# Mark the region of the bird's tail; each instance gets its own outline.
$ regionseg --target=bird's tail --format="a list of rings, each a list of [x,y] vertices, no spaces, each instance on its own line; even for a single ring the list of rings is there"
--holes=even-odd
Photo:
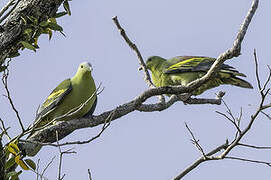
[[[248,82],[235,76],[233,76],[229,78],[222,78],[222,80],[225,84],[229,84],[240,87],[245,88],[253,89],[253,86]]]

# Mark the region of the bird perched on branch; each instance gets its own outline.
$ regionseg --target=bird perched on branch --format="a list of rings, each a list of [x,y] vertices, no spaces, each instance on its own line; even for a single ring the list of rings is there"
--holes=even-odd
[[[169,59],[168,60],[158,56],[152,56],[147,59],[146,64],[147,68],[152,72],[152,80],[155,86],[159,87],[164,86],[171,86],[182,85],[184,86],[195,80],[204,76],[208,71],[216,59],[215,58],[195,56],[179,56]],[[192,95],[198,95],[209,89],[216,87],[223,84],[228,84],[244,88],[248,88],[253,89],[252,85],[248,82],[244,80],[239,78],[238,76],[245,77],[247,76],[242,73],[238,72],[235,68],[226,64],[222,64],[219,70],[212,79],[207,82],[192,92]]]
[[[84,62],[80,64],[76,73],[72,78],[65,80],[58,85],[50,94],[42,105],[38,110],[35,121],[33,125],[33,130],[30,135],[31,136],[35,132],[50,123],[52,124],[55,121],[67,121],[73,119],[92,115],[96,107],[97,101],[96,86],[93,78],[91,74],[92,70],[91,64],[87,62]]]

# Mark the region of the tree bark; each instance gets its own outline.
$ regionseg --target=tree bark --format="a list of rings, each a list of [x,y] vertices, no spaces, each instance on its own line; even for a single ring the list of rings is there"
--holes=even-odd
[[[54,16],[58,9],[61,4],[62,4],[63,0],[17,0],[19,1],[15,8],[14,9],[7,18],[1,27],[0,38],[0,66],[4,63],[6,58],[12,53],[17,51],[20,47],[18,44],[22,39],[23,38],[22,33],[24,28],[24,24],[20,21],[22,16],[27,17],[34,17],[41,21],[45,19],[47,19]]]

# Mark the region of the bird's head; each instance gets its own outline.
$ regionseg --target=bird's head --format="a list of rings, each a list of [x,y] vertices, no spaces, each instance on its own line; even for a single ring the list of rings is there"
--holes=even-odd
[[[91,64],[88,62],[82,62],[79,66],[77,72],[78,73],[91,73],[93,69]]]
[[[88,62],[84,62],[80,64],[76,73],[74,77],[81,79],[81,78],[85,79],[83,78],[87,78],[91,77],[91,73],[93,69],[90,63]]]
[[[154,69],[163,62],[167,60],[163,58],[158,56],[152,56],[148,58],[146,62],[146,65],[147,69],[151,70]],[[139,67],[139,70],[142,70],[142,67]]]
[[[158,56],[152,56],[148,58],[146,62],[146,65],[147,69],[152,70],[154,69],[158,66],[165,61],[167,60],[163,58]]]

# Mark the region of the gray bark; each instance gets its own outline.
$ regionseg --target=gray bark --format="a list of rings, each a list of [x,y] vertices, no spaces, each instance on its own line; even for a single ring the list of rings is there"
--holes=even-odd
[[[37,18],[37,19],[43,21],[41,20],[47,19],[54,16],[58,9],[61,4],[62,4],[63,0],[19,0],[19,2],[16,7],[7,18],[3,24],[1,25],[0,40],[0,65],[2,65],[5,61],[9,54],[16,51],[21,47],[17,44],[23,39],[22,33],[24,28],[24,26],[21,22],[21,16],[28,17],[26,16],[32,17],[30,16]]]

